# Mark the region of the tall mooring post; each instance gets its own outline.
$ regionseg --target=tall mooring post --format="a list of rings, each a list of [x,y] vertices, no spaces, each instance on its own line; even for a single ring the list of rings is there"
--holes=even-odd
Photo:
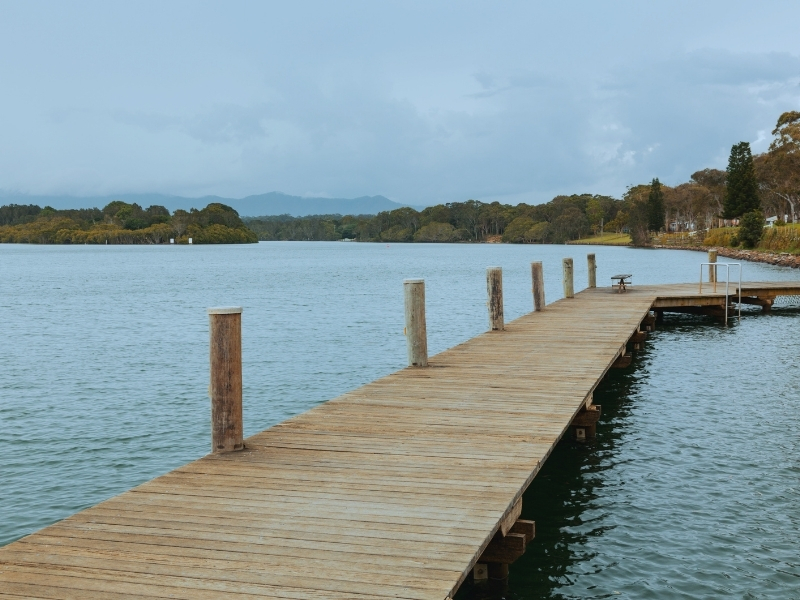
[[[712,264],[710,264],[708,268],[709,282],[714,283],[716,282],[716,267]],[[717,263],[717,250],[708,250],[708,262],[711,263]]]
[[[596,288],[596,258],[594,253],[589,253],[591,254],[587,254],[588,272],[588,288]]]
[[[542,311],[545,306],[545,295],[543,279],[543,267],[542,262],[532,262],[531,265],[533,302],[535,311]]]
[[[425,310],[425,288],[423,279],[406,279],[404,282],[405,330],[407,345],[408,362],[409,366],[427,367],[428,361],[427,340]]]
[[[243,450],[242,386],[241,307],[208,308],[210,331],[210,382],[209,393],[211,400],[212,440],[212,453],[219,453]]]
[[[563,280],[564,298],[574,298],[573,266],[573,258],[563,258]]]
[[[502,286],[502,267],[488,267],[486,272],[487,276],[487,284],[489,323],[490,331],[504,331],[504,326],[503,293]]]

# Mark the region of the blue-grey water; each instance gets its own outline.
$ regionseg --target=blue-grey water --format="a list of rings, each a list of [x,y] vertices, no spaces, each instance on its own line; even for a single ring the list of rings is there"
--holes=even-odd
[[[503,266],[507,320],[531,310],[529,261],[544,260],[547,301],[561,298],[561,258],[575,257],[577,289],[586,281],[585,253],[595,251],[601,284],[617,272],[634,272],[634,284],[697,281],[703,253],[558,246],[274,243],[245,246],[0,246],[0,546],[207,453],[209,448],[208,353],[207,306],[243,305],[245,434],[249,435],[404,365],[402,279],[425,277],[430,350],[433,354],[482,332],[486,328],[485,267]],[[524,516],[537,520],[537,538],[511,570],[508,586],[464,587],[462,598],[800,598],[800,334],[800,309],[778,306],[771,316],[749,311],[739,324],[726,328],[707,318],[668,318],[628,369],[612,372],[594,398],[604,409],[596,443],[561,442],[525,496]],[[799,271],[745,262],[744,280],[798,280]]]

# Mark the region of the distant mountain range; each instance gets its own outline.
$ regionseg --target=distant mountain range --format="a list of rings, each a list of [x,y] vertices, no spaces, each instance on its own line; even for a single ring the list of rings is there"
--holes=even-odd
[[[130,203],[136,203],[145,208],[152,205],[164,206],[171,212],[177,209],[203,208],[210,203],[217,202],[233,207],[242,217],[252,217],[288,214],[294,216],[329,214],[373,215],[379,212],[393,210],[407,205],[394,202],[382,196],[366,196],[352,199],[308,197],[293,196],[277,192],[271,192],[266,194],[254,195],[239,199],[210,196],[195,198],[157,194],[122,194],[106,196],[83,197],[69,196],[38,196],[8,193],[0,193],[0,205],[17,204],[34,204],[42,207],[47,206],[57,209],[102,208],[113,200],[120,200]],[[419,210],[422,206],[411,206]]]

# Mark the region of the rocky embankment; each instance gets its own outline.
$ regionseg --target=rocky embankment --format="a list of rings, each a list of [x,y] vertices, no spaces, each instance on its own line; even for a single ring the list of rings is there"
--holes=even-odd
[[[721,247],[679,246],[658,246],[657,244],[656,248],[689,250],[707,252],[712,249],[717,250],[718,255],[739,260],[743,260],[796,268],[800,268],[800,255],[795,255],[787,253],[776,253],[753,250],[744,250]]]

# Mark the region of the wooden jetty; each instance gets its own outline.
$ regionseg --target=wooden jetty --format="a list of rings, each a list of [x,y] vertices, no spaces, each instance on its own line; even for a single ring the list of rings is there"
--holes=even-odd
[[[246,439],[242,450],[209,455],[10,544],[0,550],[0,598],[74,599],[155,598],[215,599],[231,595],[242,598],[325,599],[444,599],[452,596],[467,577],[503,576],[534,536],[534,523],[519,520],[522,495],[560,438],[571,431],[577,438],[591,437],[601,410],[592,403],[593,391],[610,368],[629,365],[631,347],[640,347],[662,310],[716,311],[731,299],[707,289],[699,293],[696,284],[630,287],[625,294],[607,288],[590,288],[546,306],[539,278],[540,309],[509,323],[503,321],[495,269],[489,287],[493,330],[428,359],[427,366],[405,368]],[[778,294],[800,295],[800,283],[747,283],[742,295],[766,307]],[[223,430],[227,413],[214,414],[215,439],[234,448],[239,442]],[[212,369],[227,368],[213,357],[228,351],[212,345]],[[424,319],[407,321],[414,330],[424,332]],[[419,296],[419,289],[407,288],[407,299]]]

